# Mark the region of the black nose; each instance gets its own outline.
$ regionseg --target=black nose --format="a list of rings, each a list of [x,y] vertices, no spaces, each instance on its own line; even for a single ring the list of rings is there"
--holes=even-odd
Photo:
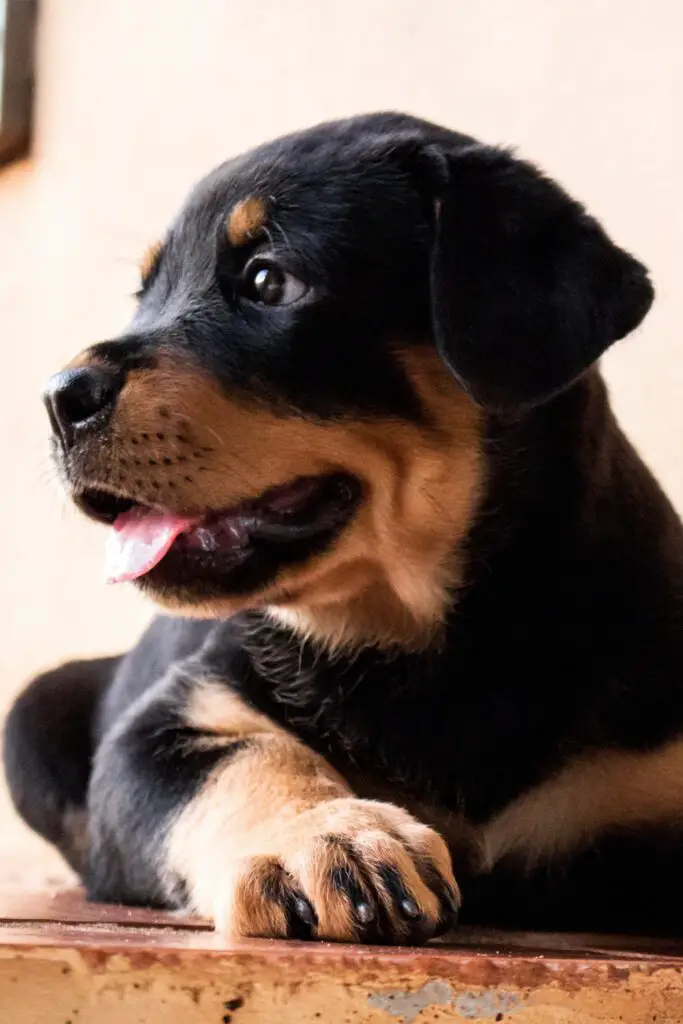
[[[100,367],[91,366],[62,371],[49,379],[43,393],[43,397],[53,430],[58,434],[65,445],[71,444],[78,430],[96,424],[95,419],[98,415],[112,410],[117,396],[123,384],[123,375]]]

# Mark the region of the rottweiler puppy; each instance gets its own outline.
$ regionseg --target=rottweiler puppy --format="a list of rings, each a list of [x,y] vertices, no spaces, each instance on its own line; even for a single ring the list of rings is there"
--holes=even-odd
[[[553,181],[511,153],[406,115],[379,114],[330,123],[277,140],[222,165],[197,185],[166,235],[145,257],[136,313],[123,336],[92,346],[48,382],[45,395],[57,465],[77,506],[108,527],[107,576],[113,582],[131,580],[167,610],[127,656],[70,664],[40,677],[20,696],[6,723],[5,762],[14,802],[26,821],[61,850],[94,899],[179,908],[208,916],[227,934],[409,943],[424,941],[462,921],[519,928],[670,932],[680,928],[683,910],[683,532],[673,508],[615,423],[595,361],[642,322],[654,296],[647,272]]]

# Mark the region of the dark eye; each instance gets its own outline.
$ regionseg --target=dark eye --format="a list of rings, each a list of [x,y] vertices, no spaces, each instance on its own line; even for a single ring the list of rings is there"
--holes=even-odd
[[[308,290],[308,286],[298,278],[284,270],[274,262],[260,258],[255,258],[244,269],[241,279],[241,294],[250,301],[273,306],[289,304],[301,298]]]

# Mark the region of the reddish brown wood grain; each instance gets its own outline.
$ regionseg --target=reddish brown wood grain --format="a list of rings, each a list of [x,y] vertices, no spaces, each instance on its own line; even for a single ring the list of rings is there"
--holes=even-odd
[[[186,1024],[298,1024],[368,1022],[374,1024],[511,1021],[523,1024],[682,1024],[683,1012],[683,943],[583,936],[536,935],[470,931],[457,932],[456,942],[418,949],[397,949],[252,940],[224,943],[205,922],[135,909],[87,904],[79,890],[22,892],[0,888],[0,1021],[15,1024],[107,1024],[115,1022]]]

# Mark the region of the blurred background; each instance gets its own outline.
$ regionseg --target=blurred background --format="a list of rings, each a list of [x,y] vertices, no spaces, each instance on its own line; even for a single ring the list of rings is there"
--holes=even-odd
[[[677,0],[350,0],[339,3],[278,0],[41,0],[36,39],[32,145],[29,156],[8,159],[0,170],[0,328],[2,340],[0,426],[2,439],[0,717],[23,682],[38,670],[73,655],[115,651],[133,642],[152,612],[129,588],[107,589],[102,582],[104,531],[79,519],[60,495],[47,458],[47,420],[38,397],[43,380],[83,347],[117,334],[129,317],[141,254],[160,234],[191,184],[214,164],[269,137],[322,120],[374,109],[401,108],[494,143],[513,144],[583,200],[616,240],[650,266],[659,297],[643,327],[608,356],[605,369],[620,420],[683,511],[683,339],[683,205],[679,200],[683,171],[683,5]],[[0,786],[0,853],[20,864],[24,876],[63,873],[59,863],[16,821]],[[6,55],[21,79],[22,39]],[[12,106],[6,103],[0,120],[12,117]]]

